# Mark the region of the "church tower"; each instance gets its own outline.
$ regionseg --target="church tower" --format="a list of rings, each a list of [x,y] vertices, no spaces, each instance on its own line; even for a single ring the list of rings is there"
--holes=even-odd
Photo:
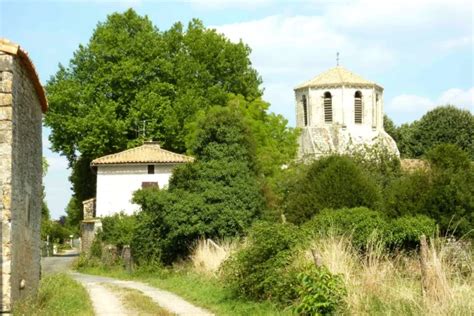
[[[296,108],[296,126],[302,130],[299,140],[298,158],[305,159],[335,153],[343,154],[368,145],[380,144],[398,156],[399,152],[395,141],[384,131],[383,122],[383,88],[379,85],[363,78],[338,65],[337,67],[332,68],[295,88]]]

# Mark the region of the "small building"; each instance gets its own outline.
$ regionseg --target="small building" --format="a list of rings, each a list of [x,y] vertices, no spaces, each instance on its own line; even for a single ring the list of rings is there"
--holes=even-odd
[[[101,157],[96,159],[91,162],[91,166],[96,169],[97,175],[96,202],[96,217],[108,216],[122,211],[127,214],[131,214],[139,209],[139,206],[131,201],[134,192],[139,189],[152,186],[162,188],[166,188],[174,168],[179,165],[185,163],[192,162],[194,158],[187,156],[175,153],[162,149],[157,142],[146,142],[144,145],[117,153]]]
[[[45,94],[34,66],[28,55],[20,46],[5,39],[0,39],[0,214],[1,226],[0,231],[2,246],[0,256],[1,279],[0,286],[0,313],[9,313],[15,301],[30,295],[34,295],[37,289],[40,278],[41,257],[40,246],[40,235],[42,192],[42,114],[46,111],[48,106]]]
[[[296,101],[296,126],[302,130],[299,140],[298,158],[303,159],[317,157],[333,153],[343,154],[363,147],[377,144],[382,146],[395,155],[399,156],[399,152],[395,142],[384,130],[383,123],[383,88],[379,85],[349,71],[341,66],[337,66],[294,88]]]

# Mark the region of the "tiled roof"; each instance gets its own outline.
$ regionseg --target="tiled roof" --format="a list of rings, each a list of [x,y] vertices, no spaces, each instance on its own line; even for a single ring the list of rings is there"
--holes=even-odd
[[[47,111],[48,105],[44,90],[40,82],[39,77],[33,64],[26,51],[23,50],[19,45],[12,42],[4,38],[0,38],[0,51],[11,55],[18,56],[23,62],[24,67],[26,68],[27,72],[31,79],[40,103],[43,113]]]
[[[341,86],[343,85],[348,86],[364,86],[377,87],[381,89],[382,87],[373,82],[369,81],[354,73],[353,73],[341,66],[337,66],[330,69],[320,74],[314,78],[299,85],[294,89],[296,90],[304,88],[313,87],[318,87]]]
[[[184,163],[194,161],[193,157],[178,154],[162,149],[157,142],[148,142],[141,146],[126,150],[118,153],[105,156],[96,159],[91,162],[91,166],[105,165],[110,164],[133,164],[164,163]]]

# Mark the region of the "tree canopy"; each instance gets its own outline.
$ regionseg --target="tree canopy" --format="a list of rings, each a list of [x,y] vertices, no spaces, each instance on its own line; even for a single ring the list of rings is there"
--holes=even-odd
[[[198,148],[191,148],[197,120],[205,115],[211,107],[237,104],[245,114],[246,122],[261,145],[256,150],[264,173],[271,174],[277,170],[276,164],[280,164],[293,157],[296,151],[296,132],[286,126],[288,122],[281,116],[267,113],[269,105],[261,99],[260,78],[249,59],[250,48],[242,42],[233,43],[214,30],[205,28],[201,21],[194,19],[185,27],[180,23],[175,24],[167,31],[159,31],[146,16],[141,16],[131,9],[125,12],[109,15],[105,22],[98,23],[88,43],[78,47],[68,66],[60,65],[57,73],[51,77],[46,86],[50,106],[44,123],[52,129],[50,139],[53,149],[66,157],[72,169],[71,180],[75,197],[79,202],[95,195],[95,176],[89,168],[90,161],[98,157],[136,146],[149,139],[159,141],[162,147],[177,152],[192,152]]]
[[[471,160],[474,160],[474,116],[470,111],[460,109],[451,105],[440,106],[426,113],[421,119],[410,124],[404,124],[396,128],[389,118],[384,118],[384,125],[387,131],[396,141],[402,156],[415,158],[423,156],[426,153],[433,147],[440,144],[453,144],[458,146],[469,154]]]

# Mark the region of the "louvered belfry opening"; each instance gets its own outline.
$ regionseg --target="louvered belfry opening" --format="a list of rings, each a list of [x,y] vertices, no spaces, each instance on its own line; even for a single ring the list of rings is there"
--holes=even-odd
[[[304,122],[304,126],[307,126],[308,124],[308,114],[307,103],[307,99],[305,95],[304,94],[302,98],[303,108]]]
[[[325,122],[327,123],[331,123],[333,120],[332,101],[332,96],[330,92],[325,92],[324,95],[324,112]]]
[[[356,124],[362,124],[362,95],[360,91],[356,91],[354,99],[354,120]]]

